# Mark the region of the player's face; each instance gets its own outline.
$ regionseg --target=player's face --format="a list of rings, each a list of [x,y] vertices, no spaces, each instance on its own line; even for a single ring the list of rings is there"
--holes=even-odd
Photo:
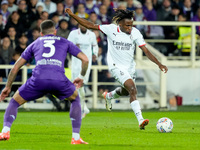
[[[86,33],[87,29],[83,26],[79,24],[79,27],[82,33]]]
[[[128,34],[130,34],[131,33],[133,24],[133,20],[129,19],[122,19],[124,20],[120,21],[119,26],[120,26],[120,30],[125,33]]]

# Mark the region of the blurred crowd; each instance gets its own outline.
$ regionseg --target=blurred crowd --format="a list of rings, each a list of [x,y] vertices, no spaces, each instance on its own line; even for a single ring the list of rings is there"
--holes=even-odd
[[[28,45],[40,36],[40,23],[44,20],[51,19],[55,22],[57,30],[57,35],[62,37],[67,38],[70,32],[71,31],[78,28],[78,23],[72,18],[71,18],[64,12],[65,8],[70,8],[75,14],[96,24],[107,24],[112,23],[112,18],[114,14],[114,8],[122,9],[135,10],[135,21],[194,21],[200,21],[200,0],[2,0],[0,10],[0,64],[13,64],[17,60]],[[178,26],[162,26],[136,25],[135,27],[140,30],[145,39],[179,39],[186,32],[186,28]],[[106,65],[107,42],[104,34],[98,31],[94,31],[99,46],[98,59],[92,65]],[[184,46],[177,43],[161,44],[155,44],[160,51],[166,55],[176,55],[176,49],[184,49]],[[99,74],[99,80],[106,81],[113,81],[108,72],[101,71]],[[4,70],[0,70],[0,81],[2,81],[8,76],[8,71]],[[200,35],[200,26],[196,26],[196,32],[197,36]],[[34,64],[34,58],[27,63],[27,65]],[[66,62],[66,67],[68,67],[69,57]],[[190,26],[187,31],[191,31]],[[187,52],[183,54],[187,54]]]

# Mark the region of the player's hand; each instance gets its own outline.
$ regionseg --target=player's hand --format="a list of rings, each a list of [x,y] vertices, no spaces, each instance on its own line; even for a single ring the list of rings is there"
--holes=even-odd
[[[162,72],[167,73],[168,69],[166,66],[161,64],[159,67],[161,71],[164,71]]]
[[[67,14],[72,15],[73,14],[70,8],[66,8],[65,11],[65,13],[69,13]]]
[[[0,101],[4,100],[9,94],[11,92],[11,88],[9,87],[5,87],[2,91],[0,97]]]
[[[78,89],[83,86],[83,79],[77,78],[73,81],[73,83],[76,87]]]

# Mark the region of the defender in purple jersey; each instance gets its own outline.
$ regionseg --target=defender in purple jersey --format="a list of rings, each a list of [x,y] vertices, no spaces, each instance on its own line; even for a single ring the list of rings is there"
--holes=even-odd
[[[48,93],[53,94],[62,100],[71,100],[70,116],[72,123],[72,127],[73,131],[71,144],[88,144],[80,138],[81,115],[81,111],[80,100],[76,87],[79,88],[83,85],[83,79],[88,67],[88,63],[89,61],[86,55],[82,53],[80,49],[71,42],[61,37],[56,36],[56,31],[54,23],[50,20],[46,20],[41,23],[41,36],[26,48],[26,49],[10,71],[7,83],[0,96],[0,101],[4,100],[9,94],[11,90],[12,84],[20,68],[34,55],[36,62],[36,66],[33,71],[31,78],[29,78],[25,84],[21,86],[10,101],[5,113],[4,118],[4,123],[2,131],[0,134],[0,140],[8,140],[10,137],[10,129],[13,122],[16,118],[17,114],[17,110],[19,106],[29,101],[39,98]],[[64,73],[64,62],[68,52],[82,61],[82,69],[78,78],[75,79],[73,83],[71,83]]]

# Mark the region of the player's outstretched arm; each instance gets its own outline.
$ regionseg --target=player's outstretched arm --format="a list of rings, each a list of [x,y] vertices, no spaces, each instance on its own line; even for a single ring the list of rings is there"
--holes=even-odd
[[[144,51],[145,54],[150,60],[158,65],[161,71],[164,71],[162,72],[167,73],[168,69],[165,65],[162,65],[150,51],[144,46],[141,46],[143,47],[139,47]]]
[[[76,57],[80,59],[82,62],[82,69],[80,75],[79,74],[78,78],[76,78],[73,82],[77,88],[79,88],[83,86],[83,80],[87,70],[89,61],[86,55],[82,52],[80,52]]]
[[[87,28],[87,29],[98,30],[99,30],[98,25],[95,24],[84,19],[79,17],[73,13],[72,12],[70,8],[66,8],[65,11],[67,13],[79,23],[83,26]]]
[[[14,65],[10,72],[8,76],[8,80],[6,86],[2,91],[0,97],[0,101],[4,100],[9,94],[11,90],[12,84],[14,81],[20,68],[26,63],[26,60],[24,58],[20,57]]]

